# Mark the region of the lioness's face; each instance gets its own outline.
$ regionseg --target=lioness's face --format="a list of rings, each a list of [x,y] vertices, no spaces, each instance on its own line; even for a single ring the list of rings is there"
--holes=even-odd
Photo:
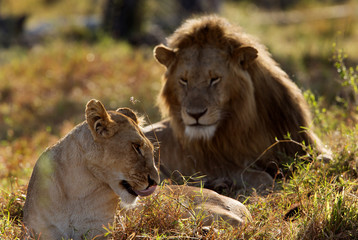
[[[154,148],[150,141],[144,136],[137,123],[137,119],[134,113],[129,109],[119,109],[116,111],[108,111],[107,116],[108,120],[102,117],[95,116],[92,122],[88,116],[87,120],[97,147],[97,156],[90,161],[90,169],[96,177],[100,178],[110,186],[115,193],[121,197],[122,204],[130,204],[134,202],[137,196],[146,196],[154,192],[156,186],[159,182],[159,175],[154,163],[153,152]],[[101,152],[99,157],[98,152]]]
[[[113,137],[106,140],[104,146],[104,155],[103,159],[108,165],[106,176],[107,181],[111,187],[121,198],[122,202],[129,203],[133,202],[138,195],[142,196],[149,195],[154,189],[152,186],[159,184],[159,177],[158,172],[154,164],[153,151],[153,146],[149,140],[144,135],[137,125],[130,119],[113,112],[110,115],[114,121],[118,122],[120,128],[116,134]]]

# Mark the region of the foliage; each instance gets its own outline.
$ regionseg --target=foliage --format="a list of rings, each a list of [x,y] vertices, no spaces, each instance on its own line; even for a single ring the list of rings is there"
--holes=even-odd
[[[152,119],[158,119],[158,114],[154,112],[154,94],[159,90],[160,84],[154,80],[160,71],[160,67],[155,64],[153,60],[147,62],[146,51],[131,52],[131,47],[125,44],[117,44],[105,40],[95,46],[70,42],[64,43],[57,41],[44,46],[33,48],[28,51],[27,56],[23,56],[3,65],[0,75],[0,113],[2,117],[0,121],[0,138],[9,140],[20,136],[29,136],[37,131],[46,129],[57,134],[60,130],[55,127],[66,120],[78,122],[83,119],[83,107],[88,100],[92,98],[100,99],[112,108],[126,105],[134,108],[138,106],[131,106],[129,99],[133,95],[140,100]],[[112,51],[103,51],[109,47]]]
[[[243,25],[248,32],[258,35],[291,76],[300,86],[312,89],[304,93],[313,113],[315,130],[332,151],[332,159],[322,159],[314,155],[309,163],[298,163],[294,166],[286,166],[296,170],[290,175],[277,180],[277,187],[265,196],[254,194],[247,196],[237,196],[249,209],[253,216],[253,222],[234,230],[224,224],[216,223],[210,228],[202,228],[200,215],[181,220],[182,212],[173,196],[149,197],[141,200],[145,207],[124,217],[118,213],[113,226],[106,226],[115,239],[307,239],[358,239],[358,147],[357,102],[358,86],[357,67],[348,67],[348,63],[356,66],[357,46],[355,42],[357,31],[353,26],[354,20],[347,18],[325,21],[321,20],[283,25],[269,24],[270,14],[245,2],[241,4],[231,1],[224,5],[222,13],[235,23]],[[112,109],[127,106],[147,115],[151,123],[161,119],[155,105],[156,97],[161,85],[160,80],[163,69],[152,59],[152,48],[134,48],[123,42],[116,42],[100,34],[94,35],[81,28],[69,28],[54,38],[49,38],[29,48],[19,46],[1,50],[0,64],[0,239],[21,239],[22,225],[22,210],[28,181],[37,158],[46,147],[52,145],[75,125],[84,120],[84,105],[90,98],[97,98]],[[31,20],[35,22],[50,16],[69,16],[74,13],[93,14],[99,13],[98,1],[46,0],[4,1],[3,13],[22,13],[29,11],[36,13]],[[337,30],[342,30],[344,37],[338,46],[345,46],[345,51],[335,46],[332,59],[334,66],[328,61],[333,40],[337,35]],[[347,59],[346,50],[351,55]]]
[[[333,55],[332,60],[334,61],[334,65],[339,75],[341,84],[345,89],[345,93],[343,97],[337,97],[339,102],[342,102],[344,106],[350,113],[355,112],[355,114],[358,110],[357,103],[358,105],[358,64],[355,68],[353,67],[347,67],[346,62],[348,55],[344,53],[343,49],[338,49],[335,42],[333,45]]]

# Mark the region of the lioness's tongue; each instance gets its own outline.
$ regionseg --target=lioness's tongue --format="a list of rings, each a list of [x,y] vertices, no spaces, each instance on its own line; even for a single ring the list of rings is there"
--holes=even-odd
[[[134,190],[135,193],[140,196],[147,196],[153,193],[155,190],[157,186],[155,185],[153,186],[151,186],[144,190],[138,191],[139,190]]]

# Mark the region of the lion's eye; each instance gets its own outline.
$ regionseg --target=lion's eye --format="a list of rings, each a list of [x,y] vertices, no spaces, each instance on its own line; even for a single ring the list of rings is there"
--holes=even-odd
[[[213,86],[219,82],[220,82],[221,78],[219,77],[214,77],[210,79],[210,86]]]
[[[139,144],[133,143],[132,142],[132,147],[138,155],[142,156],[143,157],[144,157],[143,153],[141,149],[141,146]]]
[[[184,86],[187,86],[188,82],[185,78],[180,78],[179,81],[180,84]]]

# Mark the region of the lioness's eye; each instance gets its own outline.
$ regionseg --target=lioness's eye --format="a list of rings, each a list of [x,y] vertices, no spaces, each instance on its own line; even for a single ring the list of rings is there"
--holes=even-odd
[[[219,82],[220,82],[221,78],[219,77],[214,77],[210,79],[210,86],[213,86]]]
[[[184,86],[187,86],[188,82],[185,78],[180,78],[179,81],[180,84]]]
[[[132,142],[132,147],[135,151],[136,153],[143,157],[144,156],[142,150],[141,151],[141,146],[139,144],[133,143]]]

